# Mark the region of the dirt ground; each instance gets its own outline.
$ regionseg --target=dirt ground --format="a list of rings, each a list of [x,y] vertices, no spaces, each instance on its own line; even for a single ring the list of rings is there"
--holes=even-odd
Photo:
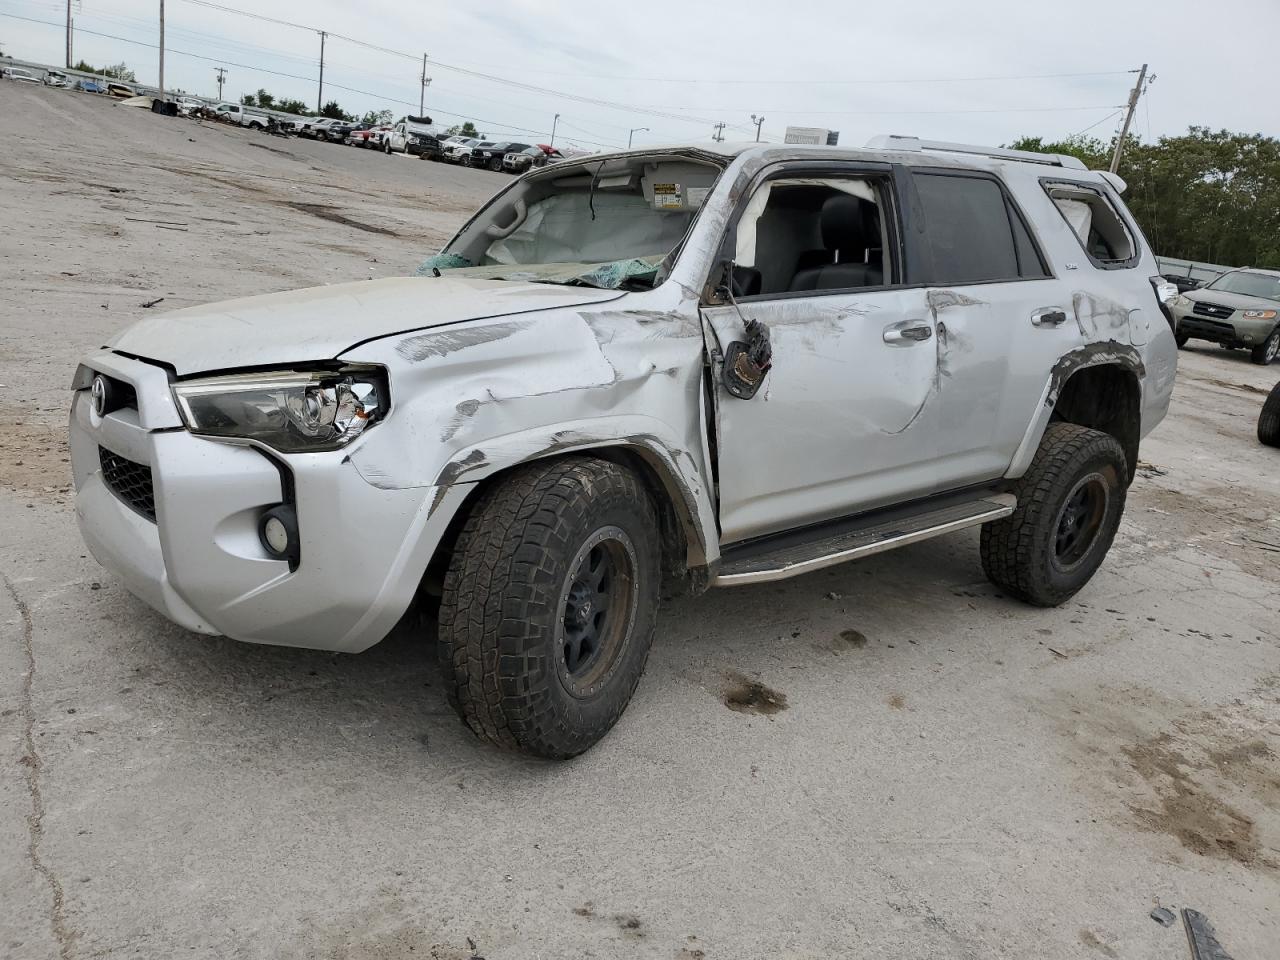
[[[598,749],[567,765],[532,763],[482,747],[452,717],[421,639],[399,635],[357,657],[258,647],[188,635],[151,612],[86,555],[73,521],[64,427],[76,358],[147,313],[236,295],[412,271],[504,177],[151,115],[80,94],[0,83],[0,800],[0,957],[435,958],[1015,958],[1170,958],[1188,956],[1184,934],[1147,917],[1156,904],[1205,912],[1235,960],[1276,957],[1280,919],[1280,452],[1258,446],[1253,431],[1263,396],[1280,373],[1205,344],[1184,351],[1171,415],[1147,442],[1120,535],[1102,572],[1073,603],[1045,612],[1006,600],[982,578],[972,531],[785,583],[726,591],[665,607],[647,674],[620,725]]]

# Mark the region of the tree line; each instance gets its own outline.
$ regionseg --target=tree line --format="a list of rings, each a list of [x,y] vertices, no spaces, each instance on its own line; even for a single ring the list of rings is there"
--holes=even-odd
[[[1128,184],[1124,199],[1157,253],[1162,256],[1227,265],[1280,269],[1280,139],[1259,134],[1243,134],[1192,125],[1184,135],[1159,137],[1153,144],[1132,138],[1126,143],[1118,173]],[[1091,169],[1108,169],[1114,145],[1095,138],[1078,136],[1050,143],[1039,137],[1024,137],[1009,145],[1016,149],[1067,154],[1080,158]]]

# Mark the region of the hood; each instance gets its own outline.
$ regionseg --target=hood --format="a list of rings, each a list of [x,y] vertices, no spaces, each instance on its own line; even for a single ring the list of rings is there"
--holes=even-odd
[[[1222,305],[1236,310],[1265,309],[1280,310],[1280,302],[1261,297],[1256,297],[1224,291],[1203,288],[1189,291],[1184,294],[1190,301]]]
[[[386,336],[490,317],[604,302],[626,295],[621,291],[520,282],[443,277],[408,277],[354,282],[239,299],[179,310],[144,320],[123,331],[107,344],[110,349],[172,365],[179,376],[208,371],[332,360],[356,344]]]

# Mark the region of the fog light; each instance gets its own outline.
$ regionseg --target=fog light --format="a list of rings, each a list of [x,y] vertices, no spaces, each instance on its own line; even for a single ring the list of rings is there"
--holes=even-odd
[[[1242,339],[1247,342],[1251,342],[1253,339],[1252,335],[1244,334]]]
[[[300,546],[297,525],[296,514],[292,505],[282,504],[265,511],[259,520],[258,527],[259,537],[264,547],[270,555],[278,559],[288,560],[292,566],[297,566],[300,554]]]

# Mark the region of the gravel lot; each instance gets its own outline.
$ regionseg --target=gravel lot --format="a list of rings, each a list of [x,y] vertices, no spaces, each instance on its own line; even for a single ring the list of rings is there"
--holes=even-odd
[[[1274,958],[1280,925],[1280,455],[1257,445],[1253,430],[1263,397],[1280,372],[1206,345],[1184,351],[1171,416],[1143,446],[1143,466],[1110,561],[1074,603],[1043,612],[1004,599],[982,578],[973,531],[778,585],[722,592],[665,607],[647,674],[619,728],[594,752],[562,766],[529,762],[479,746],[449,712],[422,640],[405,634],[356,657],[249,646],[187,635],[148,610],[87,556],[74,524],[65,438],[67,388],[77,356],[149,311],[318,283],[407,273],[505,179],[496,175],[165,118],[83,95],[0,84],[0,615],[0,957],[569,958],[1171,958],[1188,956],[1184,934],[1147,918],[1156,903],[1206,912],[1235,960]],[[724,701],[745,678],[767,685],[785,707],[768,716],[729,709]]]

